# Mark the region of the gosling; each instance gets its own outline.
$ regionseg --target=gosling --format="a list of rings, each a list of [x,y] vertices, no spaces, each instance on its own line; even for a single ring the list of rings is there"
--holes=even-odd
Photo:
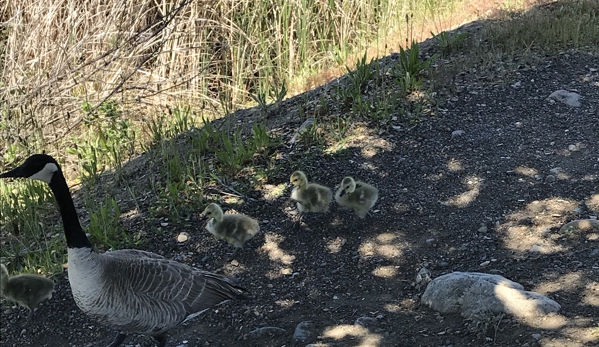
[[[298,210],[303,213],[306,212],[328,212],[330,203],[332,199],[332,192],[330,188],[314,183],[309,183],[305,174],[301,171],[294,171],[290,177],[290,182],[295,186],[292,191],[291,196],[292,200],[296,201]]]
[[[335,197],[336,202],[340,205],[354,210],[359,218],[363,219],[374,205],[378,199],[378,189],[372,185],[359,181],[355,181],[352,177],[348,176],[342,180],[341,185],[336,192]]]
[[[51,298],[54,290],[54,282],[47,278],[39,275],[29,274],[20,275],[9,277],[8,271],[4,264],[0,264],[0,292],[2,296],[8,300],[15,302],[29,310],[29,312],[26,323],[23,325],[28,325],[31,321],[33,317],[33,313],[40,303]]]
[[[260,228],[258,222],[252,218],[242,214],[224,214],[219,204],[211,203],[205,209],[200,216],[204,218],[211,218],[206,225],[206,229],[217,238],[225,241],[234,246],[235,250],[230,258],[232,259],[243,245],[257,234]]]

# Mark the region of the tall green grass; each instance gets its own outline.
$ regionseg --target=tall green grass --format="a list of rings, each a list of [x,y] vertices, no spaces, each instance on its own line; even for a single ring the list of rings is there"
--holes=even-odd
[[[0,168],[14,164],[12,152],[38,151],[52,146],[54,150],[71,147],[72,137],[79,137],[90,129],[90,123],[98,124],[98,118],[115,111],[134,125],[172,105],[188,105],[201,110],[208,117],[217,117],[253,102],[252,96],[273,95],[271,102],[281,98],[285,89],[297,92],[302,80],[327,68],[347,64],[354,53],[361,53],[379,38],[391,32],[405,32],[405,16],[412,13],[416,21],[424,22],[431,13],[440,16],[462,0],[428,0],[282,1],[217,1],[199,0],[159,1],[141,0],[132,2],[93,0],[83,2],[72,0],[57,3],[50,0],[8,0],[0,8],[0,18],[11,18],[3,26],[0,49],[0,112],[2,116],[0,140],[13,145],[8,148],[0,145],[0,157],[6,157]],[[398,39],[393,45],[395,50],[403,41]]]

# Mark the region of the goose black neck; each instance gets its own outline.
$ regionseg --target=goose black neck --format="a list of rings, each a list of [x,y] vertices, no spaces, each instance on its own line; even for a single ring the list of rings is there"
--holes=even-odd
[[[61,171],[55,172],[49,184],[50,187],[53,192],[61,214],[68,249],[69,248],[92,248],[92,246],[81,226],[77,214],[72,197],[65,179]]]

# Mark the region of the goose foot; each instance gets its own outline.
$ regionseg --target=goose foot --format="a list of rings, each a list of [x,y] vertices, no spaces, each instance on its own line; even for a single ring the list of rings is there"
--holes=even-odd
[[[154,336],[152,337],[158,342],[158,346],[156,347],[165,347],[167,342],[166,335],[162,334],[164,335]]]
[[[27,317],[25,322],[21,325],[21,328],[25,328],[28,327],[31,322],[33,318],[33,310],[30,309]]]
[[[108,347],[116,347],[121,345],[125,339],[127,335],[119,332],[112,342]]]
[[[299,216],[293,219],[295,220],[292,222],[293,226],[293,228],[295,231],[299,231],[301,228],[302,224],[306,225],[305,224],[304,220],[303,222],[304,216],[305,214],[300,212]]]
[[[232,261],[239,250],[240,249],[236,247],[233,253],[228,257],[227,262],[228,262]]]

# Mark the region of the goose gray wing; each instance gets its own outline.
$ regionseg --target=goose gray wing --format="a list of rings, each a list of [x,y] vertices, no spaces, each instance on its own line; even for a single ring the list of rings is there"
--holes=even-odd
[[[96,317],[124,331],[139,332],[156,335],[166,331],[187,319],[192,317],[221,302],[232,299],[246,299],[245,290],[232,279],[225,276],[211,273],[196,269],[183,264],[160,257],[141,257],[134,259],[127,258],[127,252],[111,253],[104,253],[111,256],[104,267],[103,282],[107,283],[106,296],[102,301],[106,307],[104,316]]]
[[[111,251],[104,254],[114,257],[129,258],[137,258],[142,257],[158,259],[166,259],[166,258],[155,253],[145,251],[141,250],[131,249],[122,249],[124,250],[119,250]]]

